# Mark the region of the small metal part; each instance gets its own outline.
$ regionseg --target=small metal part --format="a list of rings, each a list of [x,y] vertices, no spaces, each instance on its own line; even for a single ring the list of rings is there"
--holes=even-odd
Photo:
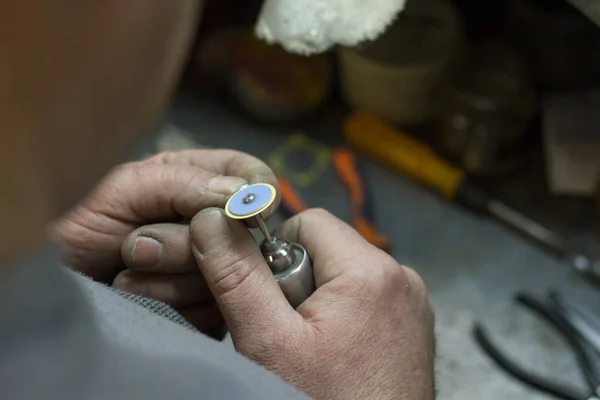
[[[584,273],[589,271],[592,267],[590,260],[585,256],[580,254],[576,254],[572,259],[573,264],[576,270]]]
[[[270,207],[274,203],[276,196],[276,190],[272,185],[266,184],[256,184],[243,187],[230,198],[225,207],[225,212],[230,218],[237,219],[247,219],[259,215]]]
[[[284,271],[294,265],[295,259],[295,254],[293,253],[292,244],[285,240],[276,238],[269,241],[270,240],[265,239],[260,247],[265,259],[273,272],[278,273]]]
[[[583,276],[592,282],[596,284],[600,284],[600,261],[597,260],[593,261],[587,256],[583,254],[575,254],[570,257],[571,263],[574,269]]]

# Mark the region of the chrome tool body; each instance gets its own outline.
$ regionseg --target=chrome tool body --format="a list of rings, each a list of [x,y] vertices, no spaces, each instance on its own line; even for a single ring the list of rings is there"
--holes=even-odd
[[[230,218],[242,220],[254,219],[265,238],[260,246],[261,252],[279,284],[285,296],[292,306],[296,308],[314,292],[315,286],[311,260],[305,248],[297,243],[293,243],[281,238],[277,238],[272,236],[261,214],[272,205],[276,197],[276,191],[274,187],[268,184],[256,184],[243,187],[229,199],[224,210]]]

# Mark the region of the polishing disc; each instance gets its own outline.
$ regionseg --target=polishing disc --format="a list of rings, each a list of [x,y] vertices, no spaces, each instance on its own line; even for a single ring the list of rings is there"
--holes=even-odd
[[[244,219],[256,216],[263,212],[275,201],[276,195],[276,191],[273,185],[261,183],[247,186],[235,193],[228,201],[225,207],[225,212],[230,218],[237,219]]]

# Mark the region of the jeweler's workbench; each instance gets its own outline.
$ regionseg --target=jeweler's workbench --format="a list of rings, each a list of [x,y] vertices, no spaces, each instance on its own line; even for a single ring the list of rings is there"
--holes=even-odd
[[[363,173],[374,196],[375,222],[378,229],[392,240],[393,256],[400,262],[416,269],[424,279],[436,313],[438,398],[443,400],[494,399],[549,399],[527,388],[500,371],[477,347],[471,334],[474,321],[481,321],[500,346],[509,353],[517,356],[522,365],[560,381],[580,382],[571,352],[558,336],[533,316],[515,307],[512,298],[517,290],[528,290],[540,294],[550,288],[557,288],[566,296],[592,310],[600,309],[600,292],[551,256],[492,220],[480,218],[440,199],[416,185],[389,172],[372,162],[365,161]],[[212,100],[180,95],[167,117],[168,121],[193,134],[196,141],[207,147],[235,148],[266,159],[293,129],[267,129],[253,125]],[[328,172],[301,194],[309,204],[321,206],[346,219],[349,211],[346,204],[340,208],[340,199],[346,199],[343,184],[332,177],[334,172]],[[271,218],[270,227],[278,223],[277,218]]]

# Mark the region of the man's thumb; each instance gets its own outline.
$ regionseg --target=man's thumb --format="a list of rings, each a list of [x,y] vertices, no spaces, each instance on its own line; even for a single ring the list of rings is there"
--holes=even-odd
[[[231,333],[233,341],[264,334],[285,325],[295,311],[288,303],[248,229],[239,221],[228,219],[221,208],[210,208],[200,211],[190,224],[192,247],[195,259],[218,305]]]

